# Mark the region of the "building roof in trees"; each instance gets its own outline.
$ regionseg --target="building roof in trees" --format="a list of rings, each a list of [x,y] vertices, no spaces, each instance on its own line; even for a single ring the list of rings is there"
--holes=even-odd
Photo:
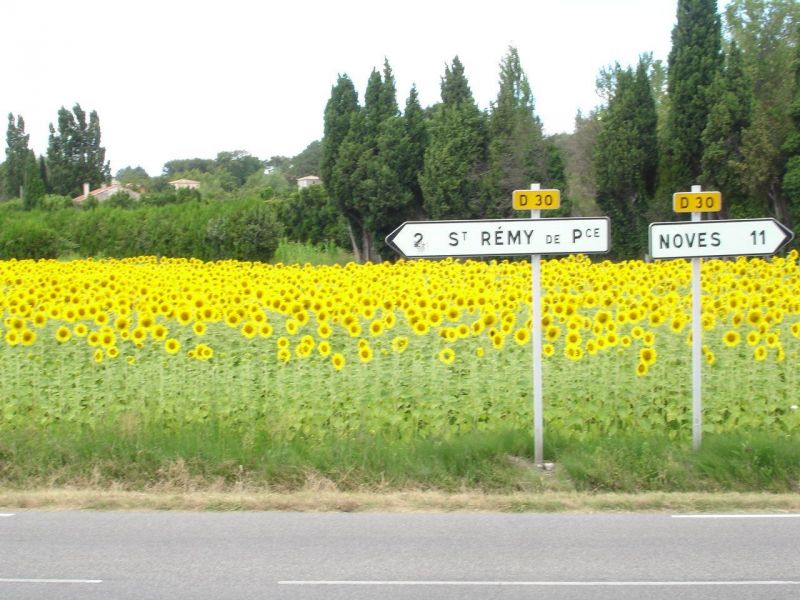
[[[123,185],[115,181],[110,184],[90,191],[73,198],[73,202],[81,203],[86,200],[90,196],[94,196],[100,201],[106,200],[118,192],[123,192],[129,194],[132,198],[137,199],[140,197],[140,193],[128,187]]]

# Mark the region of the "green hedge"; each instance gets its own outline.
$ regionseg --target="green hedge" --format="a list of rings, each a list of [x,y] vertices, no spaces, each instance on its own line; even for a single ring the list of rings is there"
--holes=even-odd
[[[123,257],[146,255],[199,258],[205,260],[231,259],[268,261],[273,255],[284,232],[274,210],[261,199],[218,202],[195,201],[161,206],[138,206],[130,208],[101,205],[92,209],[68,208],[51,211],[23,211],[13,204],[0,205],[0,258],[53,258],[65,255]]]

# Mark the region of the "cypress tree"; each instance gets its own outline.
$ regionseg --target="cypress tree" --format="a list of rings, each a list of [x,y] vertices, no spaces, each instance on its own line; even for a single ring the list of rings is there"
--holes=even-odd
[[[349,79],[338,92],[336,87],[329,103],[330,113],[326,110],[326,136],[323,142],[323,178],[328,171],[328,188],[340,210],[347,220],[354,252],[359,261],[380,261],[384,236],[398,225],[399,217],[406,212],[413,199],[413,191],[403,183],[402,174],[405,130],[403,119],[398,111],[394,78],[389,63],[384,61],[383,76],[374,68],[368,81],[363,109],[359,107]],[[346,128],[334,128],[343,111],[333,110],[340,104],[345,106],[349,121]],[[337,147],[334,135],[345,132]],[[345,99],[344,103],[339,102],[340,97]]]
[[[675,192],[689,189],[690,185],[697,183],[701,175],[703,150],[702,135],[707,125],[708,117],[713,100],[709,90],[722,66],[721,37],[721,27],[716,0],[678,0],[677,22],[672,32],[672,47],[669,55],[667,89],[670,104],[666,123],[663,170],[662,177],[664,189],[660,196],[665,199]]]
[[[378,132],[380,125],[386,116],[387,109],[383,103],[385,97],[381,75],[377,70],[373,69],[368,80],[365,92],[363,110],[364,114],[365,136],[372,140],[376,140],[378,136]]]
[[[39,172],[40,178],[44,184],[45,192],[48,193],[51,191],[49,185],[48,179],[47,170],[46,160],[44,156],[40,155],[38,160],[39,168]]]
[[[425,114],[419,102],[416,86],[412,86],[403,113],[403,135],[399,175],[402,185],[411,192],[411,201],[408,207],[407,216],[411,219],[417,219],[422,217],[423,205],[423,195],[419,181],[419,177],[424,167],[424,159],[428,138]]]
[[[340,147],[349,130],[352,115],[359,110],[358,95],[350,78],[345,74],[339,76],[331,92],[331,96],[326,105],[324,116],[324,136],[322,142],[321,176],[324,182],[330,189],[333,179],[333,174]]]
[[[425,151],[423,169],[419,178],[425,212],[433,219],[450,218],[469,218],[482,216],[483,212],[479,185],[485,166],[485,126],[483,113],[476,106],[459,58],[455,57],[451,65],[446,66],[441,85],[442,102],[434,107],[428,126],[428,143]]]
[[[396,94],[396,83],[388,59],[384,59],[382,86],[380,90],[379,102],[381,109],[381,121],[394,117],[398,115],[398,106]]]
[[[22,200],[23,206],[27,211],[37,207],[41,198],[46,194],[45,185],[41,178],[38,161],[33,151],[29,149],[25,162],[23,172],[23,187]]]
[[[441,81],[441,99],[442,103],[451,106],[466,102],[469,103],[474,103],[473,96],[466,77],[464,67],[458,56],[455,56],[451,65],[445,65],[445,73]]]
[[[324,184],[333,202],[348,222],[348,231],[356,258],[359,259],[357,240],[362,233],[353,229],[353,215],[348,213],[347,202],[352,193],[349,186],[349,177],[344,177],[342,169],[338,167],[343,144],[351,128],[354,116],[359,112],[358,96],[351,79],[346,74],[338,76],[336,84],[332,87],[331,96],[326,105],[324,116],[324,136],[322,141],[321,176]]]
[[[614,91],[602,116],[602,129],[598,135],[594,158],[597,192],[597,204],[611,219],[612,248],[615,255],[622,258],[632,258],[642,255],[646,246],[648,217],[654,192],[657,168],[657,126],[656,109],[651,86],[645,65],[641,60],[635,74],[632,69],[616,69]]]
[[[356,204],[356,184],[364,179],[366,174],[361,171],[363,166],[362,155],[365,151],[364,140],[366,136],[365,117],[362,109],[351,114],[349,127],[339,147],[335,163],[329,179],[329,190],[337,207],[346,219],[353,249],[357,261],[369,259],[363,253],[364,224],[362,216]]]
[[[486,205],[486,214],[490,216],[508,216],[514,213],[511,203],[511,194],[514,189],[526,189],[532,181],[542,183],[546,188],[551,186],[550,170],[560,164],[561,177],[563,181],[563,162],[559,162],[559,153],[555,147],[545,143],[540,119],[535,114],[533,96],[526,76],[522,68],[517,49],[512,47],[501,63],[499,92],[488,120],[488,168],[483,183]]]
[[[750,82],[744,71],[741,52],[734,41],[728,51],[724,69],[719,73],[715,82],[711,89],[711,97],[715,99],[702,138],[703,151],[702,162],[703,171],[700,181],[705,188],[722,191],[723,198],[723,210],[721,216],[740,218],[760,216],[760,209],[748,205],[748,196],[742,176],[744,159],[742,154],[743,132],[750,125],[753,101]]]
[[[402,154],[403,122],[398,110],[395,83],[389,63],[384,61],[383,77],[374,69],[367,84],[363,114],[365,126],[360,140],[353,139],[358,156],[357,163],[353,173],[354,205],[358,211],[360,220],[363,225],[362,240],[362,260],[380,261],[380,252],[384,247],[383,238],[399,224],[393,216],[402,213],[411,200],[411,190],[403,188],[400,177]]]

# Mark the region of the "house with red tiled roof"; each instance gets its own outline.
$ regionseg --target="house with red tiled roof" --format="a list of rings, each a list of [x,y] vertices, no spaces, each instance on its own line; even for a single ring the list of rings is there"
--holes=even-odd
[[[73,198],[73,202],[79,204],[85,201],[91,196],[97,199],[99,203],[107,200],[117,193],[122,192],[127,194],[133,199],[139,199],[142,194],[128,187],[121,184],[117,180],[112,180],[112,184],[103,186],[93,190],[89,190],[90,186],[87,182],[83,184],[83,194]]]

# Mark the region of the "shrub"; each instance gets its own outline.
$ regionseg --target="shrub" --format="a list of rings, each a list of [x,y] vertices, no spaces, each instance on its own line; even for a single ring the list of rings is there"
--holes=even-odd
[[[56,211],[66,208],[70,208],[74,205],[72,199],[68,196],[53,194],[47,194],[39,200],[38,206],[41,210],[48,211]]]
[[[120,208],[130,208],[135,205],[135,201],[133,197],[127,192],[122,190],[113,194],[108,200],[108,205],[113,207]]]
[[[68,209],[24,212],[10,202],[0,204],[0,241],[2,257],[29,258],[57,257],[60,250],[83,256],[102,256],[122,258],[143,255],[152,255],[199,258],[204,260],[233,259],[266,261],[272,259],[284,230],[272,208],[259,199],[212,202],[190,200],[158,206],[133,202],[128,209],[105,202],[91,210]]]
[[[233,242],[234,257],[241,260],[262,261],[267,261],[272,258],[278,246],[279,241],[283,234],[283,227],[279,222],[275,213],[270,207],[263,204],[235,212],[227,225],[234,229],[228,233]]]
[[[33,219],[19,219],[7,222],[0,232],[0,258],[4,259],[15,258],[19,259],[28,258],[38,259],[47,258],[55,258],[59,256],[61,248],[61,240],[56,232]]]

